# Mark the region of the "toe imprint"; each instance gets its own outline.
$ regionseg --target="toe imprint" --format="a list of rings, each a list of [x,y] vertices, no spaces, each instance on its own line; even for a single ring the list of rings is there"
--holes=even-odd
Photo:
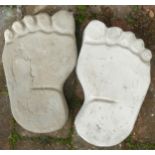
[[[75,25],[72,13],[71,13],[64,10],[57,12],[56,14],[51,17],[47,14],[45,13],[41,13],[34,16],[32,16],[28,15],[24,17],[22,21],[15,21],[13,24],[11,29],[5,31],[5,41],[6,43],[10,43],[14,41],[16,38],[27,35],[30,33],[32,33],[40,31],[47,33],[57,33],[65,35],[74,36],[75,29],[74,26]]]
[[[102,44],[111,45],[109,46],[114,45],[120,46],[125,48],[129,48],[129,50],[138,56],[145,62],[149,62],[152,57],[151,52],[151,51],[147,49],[147,50],[145,49],[143,40],[141,39],[136,39],[134,33],[130,32],[123,32],[120,28],[116,27],[108,28],[101,22],[95,20],[91,22],[90,22],[85,30],[84,34],[84,43],[93,44],[97,44],[104,45]],[[142,53],[142,57],[141,55]]]

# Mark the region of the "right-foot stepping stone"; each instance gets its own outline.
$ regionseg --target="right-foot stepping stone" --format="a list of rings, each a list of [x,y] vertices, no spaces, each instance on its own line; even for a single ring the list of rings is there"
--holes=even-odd
[[[72,71],[76,63],[76,52],[75,29],[74,19],[72,13],[65,11],[59,11],[51,17],[47,14],[43,13],[33,16],[25,16],[23,20],[21,21],[14,22],[11,29],[5,31],[5,45],[2,57],[10,99],[12,112],[15,119],[22,127],[30,131],[38,133],[45,133],[54,131],[59,129],[63,127],[66,122],[68,118],[68,107],[65,99],[63,93],[63,85],[65,81],[69,75]]]
[[[75,125],[77,132],[82,138],[88,142],[97,146],[112,146],[117,144],[123,141],[131,133],[148,89],[150,82],[150,60],[152,56],[150,51],[144,47],[144,42],[140,39],[136,39],[135,35],[131,32],[123,32],[120,28],[116,27],[108,28],[101,22],[97,21],[93,21],[89,23],[84,32],[83,44],[81,50],[78,61],[77,68],[77,74],[83,88],[85,96],[85,100],[83,105],[75,120]]]

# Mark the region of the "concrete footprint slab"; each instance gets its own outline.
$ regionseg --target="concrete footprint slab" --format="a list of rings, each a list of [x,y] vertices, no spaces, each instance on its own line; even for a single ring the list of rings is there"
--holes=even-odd
[[[76,61],[76,50],[75,29],[75,25],[74,21],[73,14],[67,11],[61,10],[53,15],[52,17],[45,13],[38,14],[34,16],[25,16],[23,20],[14,22],[11,29],[5,31],[5,43],[4,50],[2,55],[4,68],[11,104],[11,110],[14,117],[17,122],[24,128],[32,132],[39,133],[46,133],[50,132],[55,131],[63,127],[68,119],[68,108],[63,92],[63,85],[65,81],[74,68]]]
[[[77,66],[77,74],[83,88],[85,96],[85,100],[83,105],[75,120],[75,126],[78,134],[85,140],[91,144],[98,146],[112,146],[120,143],[126,138],[127,138],[133,129],[136,120],[148,89],[150,82],[150,60],[152,56],[151,51],[144,47],[144,43],[141,39],[137,39],[132,32],[123,32],[121,28],[116,27],[108,28],[100,21],[94,20],[88,24],[84,32],[83,44],[80,53]]]

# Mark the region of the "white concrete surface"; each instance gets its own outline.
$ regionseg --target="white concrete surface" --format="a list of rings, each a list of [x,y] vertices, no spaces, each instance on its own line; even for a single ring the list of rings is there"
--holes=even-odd
[[[39,14],[35,16],[25,16],[23,20],[14,22],[11,29],[5,31],[5,45],[2,57],[6,78],[9,94],[11,105],[11,109],[14,117],[19,124],[24,128],[32,132],[39,133],[45,133],[55,131],[63,127],[66,122],[68,118],[68,107],[65,99],[63,93],[63,85],[65,81],[69,75],[72,71],[76,63],[76,49],[75,30],[75,26],[74,19],[72,13],[62,10],[53,15],[52,17],[47,14],[43,13]]]
[[[141,39],[137,39],[132,32],[123,32],[120,28],[116,27],[108,28],[101,21],[94,20],[88,24],[84,31],[83,42],[78,61],[77,68],[77,74],[83,88],[85,96],[84,104],[83,105],[75,120],[75,127],[79,135],[87,142],[97,146],[112,146],[120,143],[131,133],[148,89],[150,82],[150,60],[152,56],[150,51],[144,47],[144,43]]]

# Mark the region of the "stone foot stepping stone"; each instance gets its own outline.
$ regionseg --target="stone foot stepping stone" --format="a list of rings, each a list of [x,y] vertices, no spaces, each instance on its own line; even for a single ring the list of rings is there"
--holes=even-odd
[[[77,132],[83,139],[92,144],[98,146],[112,146],[117,144],[123,141],[131,133],[148,89],[150,82],[150,66],[151,52],[147,49],[145,49],[143,41],[140,39],[136,39],[135,35],[131,32],[123,32],[120,28],[116,27],[108,28],[102,23],[98,21],[94,20],[88,24],[84,32],[83,43],[78,61],[77,68],[77,74],[83,88],[85,96],[85,100],[83,105],[75,120],[75,125]]]
[[[9,94],[11,105],[11,109],[14,117],[19,124],[24,128],[30,131],[38,133],[45,133],[54,131],[59,129],[63,127],[66,122],[68,118],[68,108],[63,93],[63,85],[65,81],[69,75],[72,71],[76,63],[76,51],[75,28],[74,19],[72,13],[63,10],[58,12],[51,17],[48,14],[42,13],[35,16],[25,16],[23,20],[14,22],[11,29],[5,31],[5,45],[2,58],[3,58],[3,62],[6,78]]]

